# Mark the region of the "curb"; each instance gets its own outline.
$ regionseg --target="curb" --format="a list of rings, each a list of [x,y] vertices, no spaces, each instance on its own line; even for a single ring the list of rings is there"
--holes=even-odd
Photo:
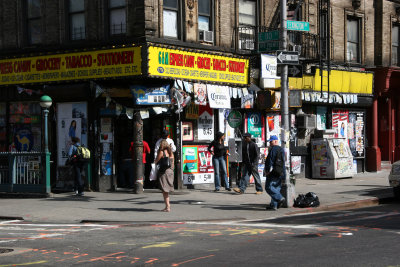
[[[395,199],[391,196],[386,196],[384,197],[375,197],[367,199],[345,202],[322,206],[314,208],[306,208],[302,209],[300,208],[296,208],[297,210],[290,212],[289,212],[284,215],[291,215],[311,213],[329,211],[337,211],[349,209],[353,209],[369,207],[376,206],[380,204],[389,202]]]
[[[19,217],[5,216],[0,216],[0,220],[24,220],[24,219],[23,217]]]

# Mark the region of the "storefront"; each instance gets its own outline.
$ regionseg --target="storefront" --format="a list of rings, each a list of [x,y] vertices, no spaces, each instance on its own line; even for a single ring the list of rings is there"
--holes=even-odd
[[[146,44],[141,46],[96,50],[13,59],[0,60],[1,71],[0,84],[7,100],[0,104],[0,148],[4,151],[41,149],[41,111],[37,100],[44,94],[48,94],[53,100],[53,105],[50,110],[50,149],[52,153],[52,186],[61,190],[72,188],[71,170],[65,164],[72,137],[79,137],[84,145],[88,146],[94,155],[87,171],[86,183],[91,189],[103,191],[114,190],[118,187],[129,187],[131,179],[125,172],[126,166],[122,163],[131,159],[132,154],[129,150],[135,127],[134,114],[140,113],[143,140],[148,143],[152,151],[146,156],[145,186],[152,186],[148,179],[150,163],[154,160],[154,144],[160,137],[162,130],[166,128],[170,130],[170,137],[175,141],[177,148],[177,166],[182,159],[182,170],[177,172],[177,184],[198,182],[213,183],[213,171],[206,148],[213,139],[216,131],[226,131],[223,125],[224,117],[230,109],[230,99],[235,91],[237,99],[248,83],[248,72],[249,64],[247,59],[226,54],[182,48],[175,48],[152,44]],[[193,153],[191,147],[197,151],[195,157],[186,162],[186,152]],[[18,104],[20,97],[29,102]],[[189,174],[199,178],[189,180]],[[198,164],[184,165],[197,160]]]

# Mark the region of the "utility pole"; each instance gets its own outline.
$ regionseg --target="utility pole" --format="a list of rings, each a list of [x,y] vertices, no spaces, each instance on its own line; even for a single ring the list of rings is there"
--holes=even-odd
[[[144,171],[143,172],[144,167],[143,160],[143,122],[139,111],[135,111],[133,119],[134,119],[133,124],[133,134],[134,162],[133,162],[135,170],[134,173],[135,180],[134,191],[135,194],[139,194],[143,193]]]
[[[281,145],[287,152],[286,158],[290,160],[289,141],[290,125],[289,114],[288,91],[288,64],[282,64],[281,67],[281,124],[282,122],[281,138],[282,142]],[[287,0],[281,0],[281,29],[280,27],[281,35],[281,50],[287,51]],[[294,186],[290,182],[290,166],[286,166],[286,177],[282,187],[283,194],[286,199],[286,207],[292,207],[295,194]]]

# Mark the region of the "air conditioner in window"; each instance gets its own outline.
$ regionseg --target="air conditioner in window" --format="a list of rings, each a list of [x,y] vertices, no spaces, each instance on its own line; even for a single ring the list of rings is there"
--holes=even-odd
[[[205,42],[213,43],[214,39],[214,35],[213,31],[211,31],[199,30],[199,40]]]
[[[298,128],[307,129],[315,129],[316,127],[316,116],[314,115],[309,115],[306,114],[302,115],[297,115],[297,126]]]
[[[250,40],[248,41],[243,41],[241,44],[241,49],[248,50],[254,50],[254,41]]]

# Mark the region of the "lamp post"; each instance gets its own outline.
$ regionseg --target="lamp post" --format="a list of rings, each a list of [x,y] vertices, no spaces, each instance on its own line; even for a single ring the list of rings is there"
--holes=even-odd
[[[45,166],[46,186],[46,194],[50,194],[51,193],[50,182],[50,154],[48,147],[48,116],[49,110],[47,110],[51,107],[52,103],[52,100],[48,95],[43,95],[40,99],[40,105],[43,109],[44,115],[44,136],[45,146],[44,150],[45,154]]]

